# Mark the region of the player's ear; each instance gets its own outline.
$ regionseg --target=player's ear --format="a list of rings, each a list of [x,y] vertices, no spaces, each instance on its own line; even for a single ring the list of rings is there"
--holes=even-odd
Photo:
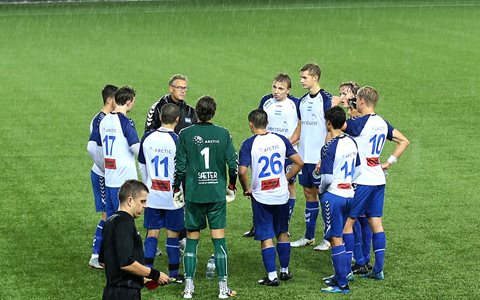
[[[175,121],[177,124],[179,122],[179,118],[181,117],[178,116]]]

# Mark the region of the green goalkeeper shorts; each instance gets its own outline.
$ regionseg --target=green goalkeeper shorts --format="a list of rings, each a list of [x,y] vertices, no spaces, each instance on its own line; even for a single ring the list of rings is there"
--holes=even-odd
[[[194,203],[186,200],[185,211],[185,229],[188,231],[199,231],[207,227],[207,221],[208,219],[209,229],[224,229],[226,226],[226,201],[207,203]]]

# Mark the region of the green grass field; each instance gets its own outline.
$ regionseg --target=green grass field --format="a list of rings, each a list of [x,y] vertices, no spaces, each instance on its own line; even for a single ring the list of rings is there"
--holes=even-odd
[[[381,95],[377,111],[410,139],[410,148],[391,170],[388,178],[385,212],[385,226],[387,234],[386,281],[378,282],[359,279],[351,285],[352,293],[346,297],[320,294],[321,278],[332,273],[329,253],[315,253],[312,248],[292,249],[291,269],[296,278],[276,288],[264,288],[255,283],[264,273],[258,242],[240,237],[250,227],[251,213],[249,202],[240,197],[229,206],[227,236],[230,258],[230,286],[238,291],[240,299],[311,299],[315,298],[388,299],[479,299],[480,295],[476,264],[480,250],[478,195],[478,134],[475,128],[479,121],[480,5],[477,1],[314,1],[166,1],[157,2],[117,3],[87,3],[0,5],[0,55],[1,119],[0,190],[3,198],[0,202],[0,299],[100,299],[105,281],[103,272],[87,268],[93,234],[98,218],[94,210],[89,174],[92,163],[86,151],[90,120],[101,107],[100,89],[107,83],[132,85],[137,91],[137,103],[131,114],[141,134],[146,113],[151,104],[166,92],[168,78],[175,73],[188,74],[190,89],[186,101],[193,105],[200,95],[210,94],[217,99],[219,105],[215,122],[230,129],[237,147],[250,135],[246,115],[270,89],[272,77],[280,72],[288,72],[294,80],[292,93],[298,97],[304,93],[299,83],[298,70],[307,62],[318,62],[322,69],[321,86],[336,95],[341,81],[350,80],[376,87]],[[195,299],[211,299],[217,296],[217,284],[204,279],[205,265],[213,247],[205,232],[200,245]],[[300,186],[291,228],[293,240],[304,232],[304,199]],[[179,299],[183,287],[176,285],[143,292],[144,299]],[[166,270],[166,257],[156,259],[156,267]],[[384,152],[384,159],[391,153],[391,144]],[[143,218],[136,223],[143,234]]]

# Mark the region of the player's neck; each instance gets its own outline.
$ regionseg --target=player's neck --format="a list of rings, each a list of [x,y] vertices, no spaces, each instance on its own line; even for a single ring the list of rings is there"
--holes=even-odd
[[[314,95],[318,94],[318,93],[321,89],[319,85],[317,84],[313,86],[309,89],[309,93],[310,95]]]
[[[125,106],[121,106],[117,105],[114,111],[114,112],[119,113],[124,113],[122,114],[127,115],[128,111],[128,109],[126,105]]]
[[[252,131],[253,134],[256,135],[264,135],[268,133],[269,132],[265,129],[264,128],[262,129],[253,128]]]
[[[172,130],[174,130],[176,125],[174,124],[162,124],[161,127]]]
[[[332,139],[344,133],[343,132],[341,129],[331,129],[330,131],[331,137]]]

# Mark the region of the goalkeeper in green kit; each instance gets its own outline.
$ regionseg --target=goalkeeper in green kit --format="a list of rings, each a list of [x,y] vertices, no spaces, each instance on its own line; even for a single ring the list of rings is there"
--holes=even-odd
[[[197,262],[197,248],[200,236],[200,230],[205,229],[208,223],[214,247],[215,264],[219,281],[219,293],[218,298],[225,299],[235,296],[236,292],[228,288],[227,281],[227,252],[224,229],[226,225],[226,201],[233,201],[235,197],[235,186],[237,175],[237,157],[229,131],[222,127],[213,124],[211,120],[215,114],[216,108],[215,100],[208,96],[203,96],[198,101],[195,108],[199,123],[184,129],[180,132],[175,159],[176,163],[175,178],[173,186],[174,192],[174,202],[177,207],[185,206],[185,227],[187,231],[187,240],[184,253],[185,285],[183,296],[186,300],[192,298],[194,291],[194,285],[193,280]],[[185,179],[185,190],[184,195],[180,188],[181,184]],[[229,183],[227,187],[227,166]]]

